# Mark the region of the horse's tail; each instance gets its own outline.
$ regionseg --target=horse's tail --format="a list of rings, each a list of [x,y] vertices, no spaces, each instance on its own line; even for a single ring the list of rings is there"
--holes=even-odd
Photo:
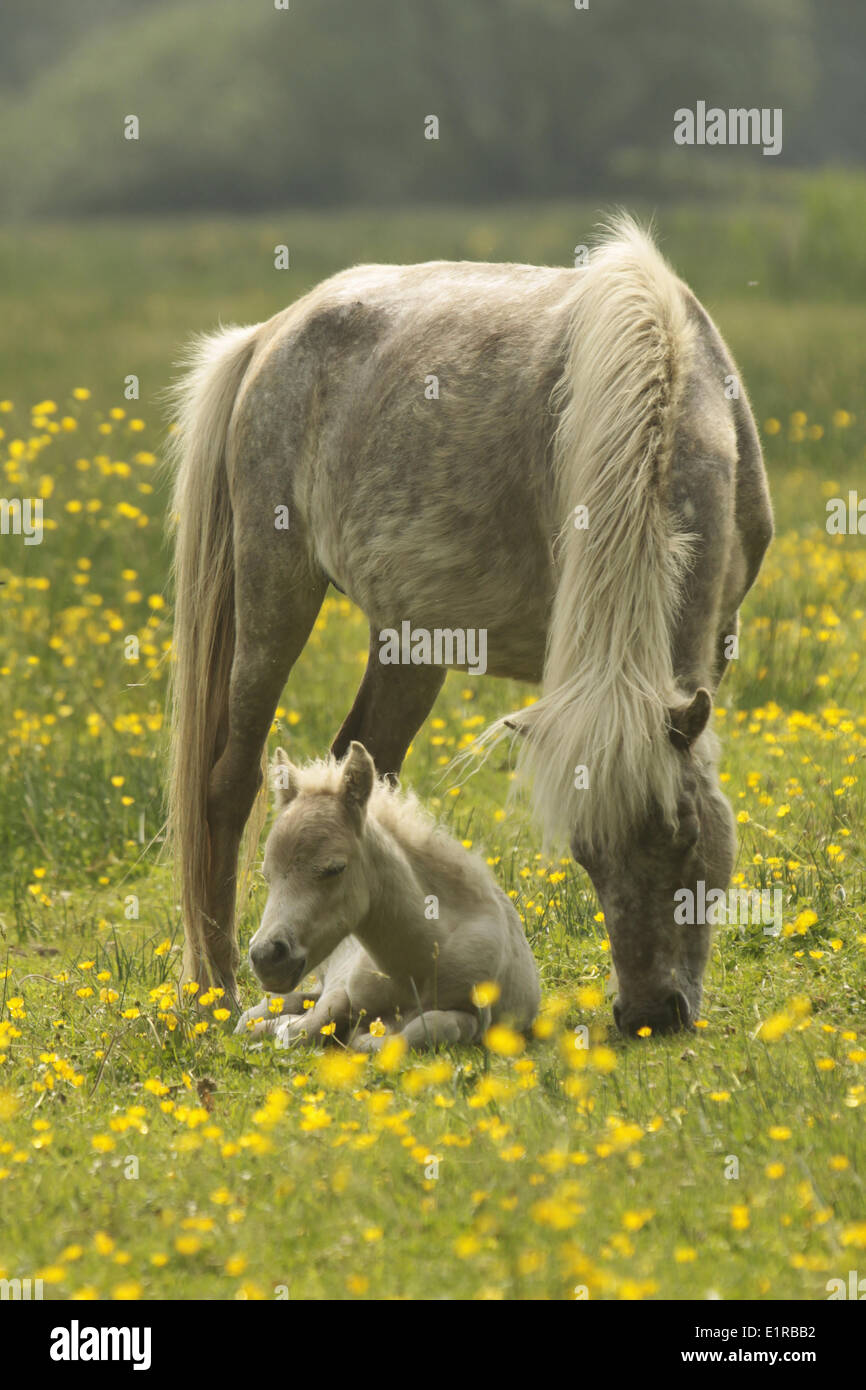
[[[673,818],[676,791],[675,760],[666,732],[668,706],[676,696],[671,649],[672,622],[689,562],[691,537],[675,531],[666,505],[665,484],[694,340],[681,284],[648,238],[630,219],[620,218],[592,256],[577,291],[565,370],[552,398],[559,415],[554,452],[561,532],[558,544],[558,582],[549,630],[541,699],[493,729],[494,738],[515,724],[522,732],[519,764],[531,779],[534,808],[549,842],[573,835],[587,845],[616,844],[654,797],[666,818]]]
[[[226,441],[235,400],[254,349],[257,326],[228,328],[194,340],[187,358],[188,372],[171,390],[177,428],[170,441],[169,460],[176,468],[171,518],[176,524],[174,555],[175,606],[171,684],[171,743],[168,801],[168,835],[178,876],[186,935],[185,974],[200,978],[209,967],[204,916],[210,848],[207,820],[208,777],[227,737],[229,683],[235,643],[233,523],[226,460]]]

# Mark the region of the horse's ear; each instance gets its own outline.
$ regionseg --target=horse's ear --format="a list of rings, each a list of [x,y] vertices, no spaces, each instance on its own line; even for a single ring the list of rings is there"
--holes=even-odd
[[[532,731],[537,713],[534,705],[528,705],[502,718],[501,722],[503,726],[512,732],[522,737],[529,735]]]
[[[362,816],[374,786],[376,774],[373,761],[363,744],[353,741],[343,767],[340,789],[344,801],[349,808]]]
[[[282,748],[277,748],[271,768],[271,779],[274,792],[276,808],[280,809],[286,806],[298,795],[298,785],[295,768]]]
[[[688,750],[705,729],[710,717],[712,706],[711,696],[705,688],[700,686],[691,700],[669,710],[669,735],[672,743],[683,751]]]

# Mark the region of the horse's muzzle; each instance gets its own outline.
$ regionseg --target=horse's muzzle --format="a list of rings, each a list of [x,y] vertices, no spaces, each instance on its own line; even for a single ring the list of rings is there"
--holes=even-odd
[[[625,1035],[634,1036],[643,1028],[650,1028],[653,1035],[666,1034],[692,1028],[691,1010],[683,992],[676,990],[656,1005],[648,1006],[622,1006],[618,1000],[613,1003],[614,1020],[619,1030]]]

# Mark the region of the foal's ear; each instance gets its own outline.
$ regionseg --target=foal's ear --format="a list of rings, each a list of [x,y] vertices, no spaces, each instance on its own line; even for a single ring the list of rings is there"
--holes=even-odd
[[[710,716],[712,705],[711,696],[705,688],[700,687],[690,701],[669,710],[669,734],[672,744],[683,751],[687,751],[706,728]]]
[[[278,809],[287,806],[298,794],[298,785],[295,768],[282,748],[277,748],[271,768],[271,777],[275,798],[275,804]]]
[[[362,816],[374,786],[376,776],[374,763],[368,752],[360,742],[353,741],[343,766],[340,788],[341,795],[348,808]]]

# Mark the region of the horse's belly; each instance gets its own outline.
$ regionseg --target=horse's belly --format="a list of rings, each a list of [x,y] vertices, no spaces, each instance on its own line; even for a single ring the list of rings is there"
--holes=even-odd
[[[410,548],[393,552],[386,563],[371,574],[364,558],[348,555],[337,576],[328,570],[340,587],[366,613],[383,660],[431,661],[471,672],[529,681],[541,680],[553,593],[552,578],[543,564],[534,565],[528,553],[504,555],[478,549],[471,554],[467,545],[432,555]]]
[[[555,580],[551,540],[523,475],[517,469],[512,483],[486,478],[482,467],[474,488],[462,493],[445,468],[422,484],[403,474],[390,479],[388,487],[375,488],[372,480],[380,470],[372,463],[369,471],[355,470],[352,507],[333,490],[322,488],[313,528],[320,561],[325,572],[366,613],[374,632],[399,633],[403,646],[405,626],[418,635],[454,632],[470,651],[484,645],[484,673],[531,681],[541,679]],[[477,659],[448,662],[466,670],[479,665]]]

